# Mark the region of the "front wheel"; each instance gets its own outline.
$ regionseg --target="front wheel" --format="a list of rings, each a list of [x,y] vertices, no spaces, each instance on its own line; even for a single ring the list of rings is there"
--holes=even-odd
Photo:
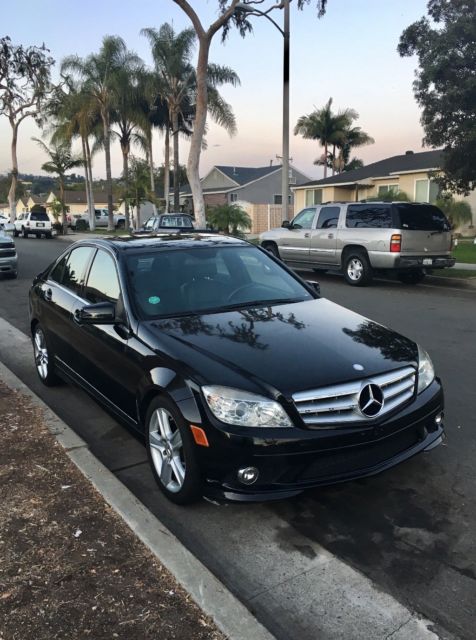
[[[22,234],[24,239],[28,238],[29,235],[26,229],[23,229]]]
[[[19,232],[18,230],[14,229],[13,234],[14,237],[18,237],[20,233]]]
[[[279,249],[275,243],[267,243],[262,245],[265,250],[266,250],[274,256],[280,259]]]
[[[398,279],[403,283],[413,285],[420,283],[425,277],[425,272],[421,269],[411,269],[411,270],[399,272],[397,275]]]
[[[168,499],[177,504],[187,504],[196,501],[202,494],[202,482],[195,451],[195,444],[189,427],[173,402],[167,398],[155,398],[149,407],[146,418],[146,443],[149,459],[155,479],[159,487]]]
[[[361,252],[353,252],[347,254],[344,259],[343,269],[344,271],[344,276],[348,284],[355,286],[364,286],[371,282],[372,278],[372,271],[367,256]]]
[[[123,220],[119,220],[116,226],[116,227],[118,230],[122,230],[125,229],[125,221]]]
[[[45,335],[40,325],[36,325],[33,334],[33,339],[34,357],[36,369],[41,382],[47,386],[56,386],[60,381],[54,371],[53,359],[52,354],[48,347]]]

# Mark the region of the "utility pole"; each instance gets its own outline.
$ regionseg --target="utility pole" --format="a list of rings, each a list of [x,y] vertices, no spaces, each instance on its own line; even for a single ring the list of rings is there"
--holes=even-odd
[[[283,96],[282,151],[282,220],[288,220],[288,203],[289,181],[289,82],[290,60],[290,5],[289,0],[283,0],[284,16],[284,23],[283,34],[284,38],[283,53]]]

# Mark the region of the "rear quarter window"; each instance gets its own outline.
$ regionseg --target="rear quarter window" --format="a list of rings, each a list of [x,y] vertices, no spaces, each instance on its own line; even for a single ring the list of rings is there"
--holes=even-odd
[[[392,228],[392,213],[390,205],[375,204],[370,203],[364,204],[349,205],[347,209],[346,218],[346,227],[351,228]]]
[[[451,227],[445,215],[438,207],[429,204],[427,205],[407,203],[403,203],[394,205],[397,213],[398,223],[398,228],[405,230],[442,231],[450,231]]]

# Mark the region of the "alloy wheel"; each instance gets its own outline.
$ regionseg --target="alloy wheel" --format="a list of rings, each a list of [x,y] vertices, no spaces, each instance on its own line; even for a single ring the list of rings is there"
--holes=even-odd
[[[352,280],[356,282],[360,280],[362,276],[363,272],[363,264],[359,258],[353,257],[349,262],[347,266],[347,271],[348,277]]]
[[[164,408],[157,408],[152,414],[149,421],[149,441],[152,460],[156,471],[162,485],[169,491],[173,493],[178,493],[181,489],[185,480],[186,469],[182,439],[179,429],[174,420],[173,416]]]
[[[42,380],[46,379],[48,375],[48,369],[49,357],[44,334],[42,330],[39,328],[35,331],[34,340],[34,353],[35,363],[39,375]]]

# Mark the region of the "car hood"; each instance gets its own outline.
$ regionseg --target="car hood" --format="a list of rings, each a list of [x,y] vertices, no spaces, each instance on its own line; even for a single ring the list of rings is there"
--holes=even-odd
[[[418,362],[418,351],[415,343],[387,328],[325,299],[321,299],[267,307],[256,307],[235,311],[149,321],[143,324],[146,342],[157,350],[164,350],[177,362],[181,363],[198,384],[220,384],[258,391],[279,392],[289,397],[295,392],[367,377]]]

